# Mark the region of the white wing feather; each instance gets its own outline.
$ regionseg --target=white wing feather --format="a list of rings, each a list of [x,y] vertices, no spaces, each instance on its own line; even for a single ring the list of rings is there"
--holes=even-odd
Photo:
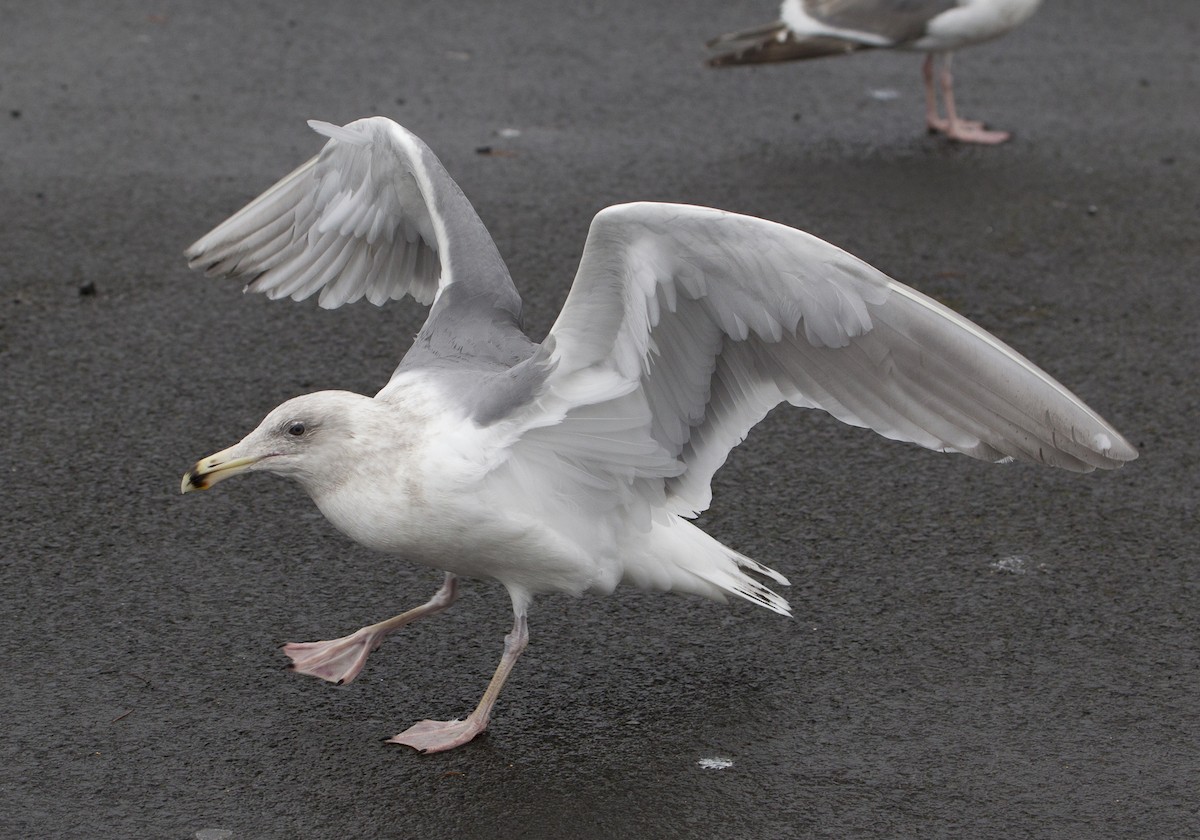
[[[377,306],[408,294],[421,303],[431,304],[441,283],[450,281],[441,257],[447,250],[446,232],[436,202],[438,179],[448,177],[420,140],[388,119],[370,117],[342,127],[313,120],[308,125],[330,138],[318,156],[306,162],[186,250],[190,266],[204,268],[209,275],[242,276],[247,291],[262,292],[269,297],[302,300],[320,291],[319,304],[326,309],[366,298]]]
[[[671,513],[692,514],[708,507],[711,477],[754,424],[781,401],[826,411],[848,424],[867,427],[887,437],[991,461],[1030,460],[1077,471],[1116,467],[1138,454],[1110,425],[1051,377],[989,333],[917,291],[896,282],[842,250],[802,232],[767,221],[699,207],[642,203],[609,207],[595,216],[572,290],[549,335],[555,367],[539,405],[548,411],[514,448],[514,456],[570,464],[593,483],[625,490],[608,504],[663,503]],[[615,450],[637,455],[613,459]]]

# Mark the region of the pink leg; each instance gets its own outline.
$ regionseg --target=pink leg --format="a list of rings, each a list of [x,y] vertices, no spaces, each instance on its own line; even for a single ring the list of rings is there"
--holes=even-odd
[[[505,638],[504,652],[498,667],[475,710],[464,720],[439,721],[423,720],[391,738],[387,742],[406,745],[426,753],[446,751],[468,742],[486,729],[492,708],[516,661],[528,643],[528,634],[526,618],[526,597],[514,595],[514,624],[512,630]]]
[[[943,59],[941,74],[941,91],[947,117],[944,128],[938,129],[943,131],[949,139],[961,142],[991,145],[1002,143],[1010,138],[1010,133],[1001,131],[990,131],[984,128],[982,122],[965,120],[961,119],[957,113],[953,91],[953,77],[951,71],[951,54],[947,53]]]
[[[928,53],[922,65],[922,72],[925,90],[927,127],[931,133],[949,133],[951,128],[951,121],[940,116],[935,81],[937,75],[935,53]],[[955,119],[960,127],[973,130],[983,128],[983,122]],[[953,111],[954,107],[952,91],[948,97],[949,110]],[[937,54],[943,56],[948,69],[949,59],[949,54]],[[944,85],[947,79],[944,75],[941,79]]]
[[[948,126],[948,122],[940,116],[934,82],[934,53],[927,53],[922,66],[922,74],[924,83],[926,104],[926,115],[927,127],[930,132],[944,132]]]
[[[336,640],[286,644],[282,651],[292,659],[290,668],[298,673],[306,674],[339,684],[350,683],[363,668],[369,654],[378,648],[388,634],[419,618],[441,612],[453,604],[457,597],[457,578],[448,573],[442,586],[427,603],[385,621],[365,627],[348,636]]]

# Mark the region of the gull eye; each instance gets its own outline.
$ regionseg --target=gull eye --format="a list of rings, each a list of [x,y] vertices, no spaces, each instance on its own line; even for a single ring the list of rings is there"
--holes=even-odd
[[[302,436],[305,432],[306,429],[304,423],[297,421],[293,421],[287,428],[287,434],[294,436]]]

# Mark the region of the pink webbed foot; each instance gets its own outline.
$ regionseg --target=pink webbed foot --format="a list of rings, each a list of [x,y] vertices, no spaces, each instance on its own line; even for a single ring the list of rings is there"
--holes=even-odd
[[[927,126],[929,133],[940,133],[949,135],[951,132],[950,125],[950,121],[944,118],[939,117],[927,119]],[[970,120],[959,120],[959,130],[976,131],[983,130],[985,125],[984,121]]]
[[[340,639],[326,641],[286,644],[282,651],[292,659],[291,669],[299,673],[306,674],[339,684],[350,683],[362,669],[370,653],[379,647],[386,636],[420,617],[436,614],[448,608],[457,598],[457,579],[453,574],[447,573],[443,585],[427,603],[387,620],[368,626]]]
[[[423,720],[386,741],[406,745],[426,754],[449,750],[467,743],[487,728],[492,709],[501,689],[520,654],[527,644],[528,634],[525,609],[527,604],[523,593],[513,594],[514,610],[514,623],[512,631],[506,636],[504,652],[496,671],[475,710],[464,720],[439,721]]]
[[[385,634],[373,631],[369,628],[363,628],[348,636],[335,640],[286,644],[281,650],[293,660],[290,667],[294,672],[310,675],[339,684],[349,684],[362,669],[370,653],[380,646]]]
[[[425,720],[415,724],[408,729],[388,739],[387,742],[405,745],[424,753],[434,753],[449,750],[467,743],[485,730],[487,724],[476,719],[475,715],[471,715],[465,720],[439,721]]]
[[[995,145],[1005,142],[1011,138],[1010,132],[988,130],[984,128],[982,123],[971,121],[958,121],[945,131],[947,138],[953,141],[986,145]]]

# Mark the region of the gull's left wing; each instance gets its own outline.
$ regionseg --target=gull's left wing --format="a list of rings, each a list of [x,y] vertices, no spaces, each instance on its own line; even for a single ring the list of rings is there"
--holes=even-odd
[[[886,437],[992,461],[1025,460],[1081,472],[1118,467],[1138,452],[1108,423],[1053,378],[984,329],[832,245],[800,231],[760,219],[694,206],[641,203],[606,208],[594,218],[571,292],[547,339],[552,368],[541,404],[556,407],[563,421],[527,431],[519,446],[534,460],[567,462],[580,472],[579,482],[629,488],[624,503],[665,496],[670,510],[687,515],[708,507],[711,477],[754,424],[779,402],[824,410],[848,424],[870,428]]]

